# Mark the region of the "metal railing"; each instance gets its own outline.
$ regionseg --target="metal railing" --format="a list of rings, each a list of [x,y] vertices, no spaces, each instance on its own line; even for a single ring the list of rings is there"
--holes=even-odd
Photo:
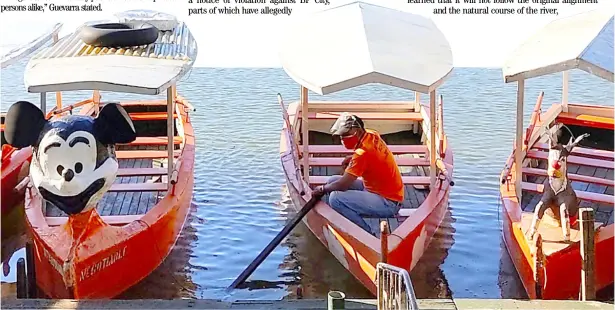
[[[409,274],[406,270],[396,267],[392,265],[381,262],[377,264],[377,282],[378,292],[377,296],[378,304],[378,310],[391,310],[395,309],[412,310],[419,310],[415,294]]]

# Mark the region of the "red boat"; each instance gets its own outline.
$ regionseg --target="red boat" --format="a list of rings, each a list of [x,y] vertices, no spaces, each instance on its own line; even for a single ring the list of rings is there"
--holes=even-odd
[[[155,26],[157,39],[148,44],[122,48],[96,47],[87,44],[82,40],[84,25],[63,39],[56,45],[42,51],[28,62],[24,80],[29,93],[40,93],[44,106],[46,92],[93,90],[92,97],[72,105],[54,109],[53,113],[64,116],[74,110],[74,115],[95,116],[94,120],[104,121],[108,117],[103,114],[108,106],[120,105],[130,119],[137,138],[128,143],[115,144],[115,150],[98,149],[105,163],[117,164],[116,168],[105,168],[109,181],[91,197],[98,204],[70,212],[71,203],[66,204],[52,190],[62,190],[50,185],[41,188],[48,180],[43,169],[31,170],[25,197],[26,222],[33,241],[33,254],[30,263],[34,265],[34,281],[45,296],[52,298],[98,299],[114,297],[142,280],[158,267],[171,251],[183,227],[191,206],[194,179],[193,174],[195,150],[194,134],[189,114],[194,109],[185,98],[178,95],[176,83],[192,68],[198,52],[197,44],[185,23],[168,14],[145,11],[130,11],[117,14],[117,23],[147,22]],[[166,92],[166,99],[114,102],[101,101],[101,91],[145,95],[158,95]],[[53,159],[72,161],[67,167],[74,167],[75,174],[86,169],[77,152],[67,151],[69,159]],[[75,131],[85,137],[98,134],[96,129],[86,134],[79,130]],[[77,195],[86,195],[99,179]],[[68,141],[58,140],[56,146],[67,148]],[[55,199],[68,208],[61,208],[47,197]],[[65,166],[57,166],[59,171],[67,171]],[[61,182],[71,182],[62,174]],[[44,74],[52,69],[59,74]],[[107,123],[104,128],[114,128]],[[34,186],[35,181],[42,184]]]
[[[17,149],[7,144],[4,138],[4,127],[5,113],[0,114],[1,132],[2,135],[1,142],[2,147],[1,176],[0,194],[1,200],[0,204],[2,216],[8,214],[17,204],[23,200],[24,188],[24,184],[18,185],[27,176],[29,169],[29,164],[32,153],[31,148]],[[26,44],[20,46],[3,55],[0,61],[0,67],[5,68],[29,55],[51,40],[55,44],[58,40],[58,34],[62,27],[62,23],[58,23],[39,37]]]
[[[554,21],[538,32],[519,47],[503,69],[505,82],[518,82],[516,145],[501,176],[502,182],[500,188],[503,204],[503,234],[506,246],[527,293],[530,298],[554,299],[579,299],[581,283],[581,255],[579,223],[571,218],[570,241],[565,240],[559,212],[545,213],[534,238],[528,235],[536,208],[545,190],[547,175],[553,177],[549,163],[551,149],[549,133],[561,127],[564,133],[564,142],[568,141],[568,135],[578,137],[588,133],[567,157],[567,177],[580,203],[579,208],[593,207],[595,215],[595,244],[594,287],[596,291],[611,285],[614,279],[614,226],[613,222],[614,156],[613,147],[614,131],[613,106],[603,105],[574,104],[568,102],[568,70],[580,69],[613,83],[613,13],[606,11],[594,11]],[[544,113],[541,109],[543,94],[540,94],[527,129],[523,132],[523,102],[526,80],[531,78],[564,71],[561,102],[553,103]],[[605,93],[611,91],[612,85],[604,88]]]
[[[442,99],[437,109],[436,90],[452,72],[452,53],[446,39],[431,20],[421,16],[365,3],[354,3],[314,14],[310,19],[290,27],[280,52],[283,68],[300,86],[300,101],[291,103],[287,110],[282,102],[285,119],[280,142],[280,155],[294,209],[300,210],[311,197],[312,186],[324,184],[330,175],[340,174],[342,159],[353,151],[344,148],[328,131],[342,111],[358,115],[364,121],[366,128],[376,130],[396,158],[405,188],[405,200],[398,214],[390,218],[364,218],[373,231],[368,232],[341,215],[322,201],[304,217],[303,221],[312,232],[338,260],[347,269],[370,291],[376,295],[376,264],[382,261],[410,271],[424,253],[447,210],[453,172],[453,152],[444,133]],[[390,85],[414,92],[415,101],[357,101],[341,102],[308,100],[308,89],[323,96],[370,83]],[[429,105],[420,103],[420,93],[429,94]],[[380,230],[381,223],[386,223],[390,232]]]

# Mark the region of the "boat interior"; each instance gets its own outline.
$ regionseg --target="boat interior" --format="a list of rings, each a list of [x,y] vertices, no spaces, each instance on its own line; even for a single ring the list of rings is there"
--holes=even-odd
[[[614,162],[615,158],[613,145],[614,133],[613,129],[592,128],[568,124],[567,126],[576,137],[588,132],[590,136],[581,141],[568,158],[568,177],[580,203],[578,208],[589,207],[594,209],[596,229],[614,223],[613,203],[614,187]],[[525,233],[531,225],[534,209],[542,197],[543,182],[547,179],[547,170],[548,144],[546,136],[536,142],[528,151],[523,169],[522,198],[522,226]],[[547,209],[538,230],[543,238],[543,250],[546,255],[556,252],[569,246],[563,239],[562,229],[559,220],[559,212],[555,213]],[[580,240],[578,220],[575,225],[571,225],[571,241],[575,242]],[[563,130],[562,141],[569,141],[571,135],[567,130]]]
[[[423,118],[421,113],[415,109],[414,101],[403,104],[396,103],[360,104],[321,104],[309,102],[309,129],[310,175],[309,180],[312,187],[326,183],[329,176],[342,174],[341,163],[344,157],[352,153],[341,144],[340,138],[332,136],[328,131],[341,113],[346,112],[353,113],[363,120],[367,129],[376,130],[381,136],[395,156],[405,185],[404,203],[402,208],[396,217],[388,218],[378,218],[364,217],[365,222],[369,224],[376,237],[380,238],[380,221],[387,221],[391,232],[395,230],[411,213],[413,209],[417,209],[424,201],[429,193],[430,178],[429,173],[430,166],[428,146],[426,144],[427,138],[423,130]],[[294,127],[297,133],[295,135],[299,141],[299,149],[303,149],[302,135],[298,134],[301,130],[301,117]]]
[[[123,225],[139,218],[150,210],[166,195],[168,181],[167,174],[168,144],[167,133],[167,106],[165,100],[149,101],[121,103],[131,118],[138,136],[136,140],[128,144],[116,144],[116,154],[119,164],[118,176],[109,191],[104,194],[97,207],[97,211],[108,224],[115,225]],[[66,214],[47,201],[46,213],[48,225],[52,226],[59,225],[67,220]],[[183,139],[181,135],[181,123],[178,119],[177,110],[180,105],[176,105],[174,133],[174,146],[175,158],[180,154]]]

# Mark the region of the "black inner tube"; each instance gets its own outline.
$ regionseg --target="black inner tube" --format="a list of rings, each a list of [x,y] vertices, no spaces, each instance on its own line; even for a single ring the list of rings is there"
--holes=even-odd
[[[98,47],[116,47],[114,48],[148,45],[155,42],[158,38],[159,30],[149,23],[137,23],[133,24],[121,23],[103,23],[84,26],[79,33],[81,40],[90,45]]]

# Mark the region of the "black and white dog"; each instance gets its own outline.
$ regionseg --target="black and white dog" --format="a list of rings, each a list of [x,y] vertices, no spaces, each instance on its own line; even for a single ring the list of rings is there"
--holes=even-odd
[[[70,216],[95,208],[98,202],[115,180],[119,166],[115,154],[115,143],[132,143],[136,138],[136,132],[129,116],[121,105],[109,103],[104,106],[97,117],[78,115],[67,115],[48,121],[41,110],[30,102],[20,101],[12,105],[7,112],[5,126],[5,136],[8,143],[18,148],[33,146],[33,156],[30,168],[30,178],[44,199],[50,202]]]
[[[554,126],[555,134],[548,129],[544,130],[547,135],[549,143],[548,164],[548,178],[545,180],[542,198],[535,208],[533,217],[529,232],[529,238],[531,241],[537,231],[541,220],[547,208],[551,208],[554,214],[558,214],[559,211],[562,230],[564,241],[570,241],[570,227],[571,223],[570,218],[577,218],[579,206],[576,194],[567,175],[567,159],[573,149],[580,141],[590,135],[586,133],[573,140],[572,136],[566,146],[559,142],[562,137],[562,129],[564,125],[560,123]]]

